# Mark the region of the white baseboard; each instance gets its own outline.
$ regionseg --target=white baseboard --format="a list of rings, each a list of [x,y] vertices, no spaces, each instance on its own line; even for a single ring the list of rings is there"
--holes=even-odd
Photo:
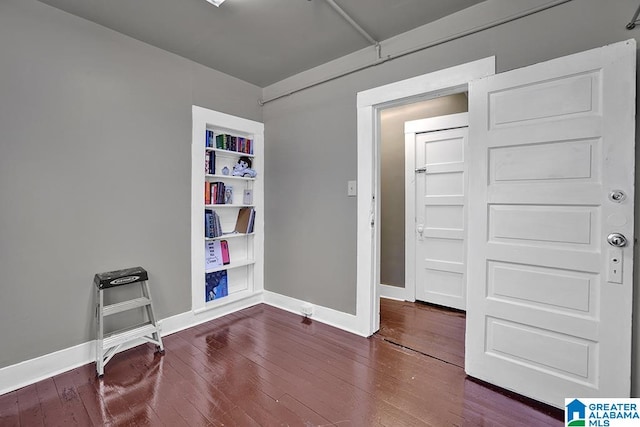
[[[0,369],[0,395],[10,392],[34,383],[95,361],[95,340],[81,344],[9,366]],[[203,311],[196,314],[192,311],[186,312],[163,319],[159,321],[160,330],[163,337],[248,307],[261,303],[263,299],[262,294],[257,294],[248,298],[209,310]],[[141,339],[131,341],[118,350],[123,351],[146,342]]]
[[[301,314],[302,305],[310,305],[313,310],[312,319],[319,322],[362,336],[358,329],[358,325],[356,316],[268,291],[264,291],[246,298],[207,310],[195,312],[189,311],[166,318],[159,321],[160,330],[163,337],[231,313],[260,303],[264,303],[293,313]],[[81,344],[5,367],[0,369],[0,395],[7,393],[78,367],[95,361],[95,340]],[[123,346],[119,351],[123,351],[146,342],[142,340],[134,340]]]
[[[303,305],[311,305],[314,313],[309,317],[313,320],[347,331],[360,336],[364,336],[359,332],[357,320],[356,316],[321,306],[312,304],[305,301],[275,293],[268,291],[264,291],[264,298],[263,302],[274,307],[297,314],[302,315],[301,309]]]
[[[166,336],[200,324],[229,314],[258,304],[263,302],[263,293],[258,293],[246,298],[224,305],[213,308],[209,310],[203,310],[196,313],[190,311],[164,319],[159,321],[159,324],[162,336]]]
[[[397,300],[404,301],[406,300],[406,289],[403,287],[399,287],[382,284],[380,286],[380,296],[384,298]]]
[[[94,360],[95,350],[94,340],[71,347],[0,369],[0,395],[4,394],[67,371],[86,364]]]

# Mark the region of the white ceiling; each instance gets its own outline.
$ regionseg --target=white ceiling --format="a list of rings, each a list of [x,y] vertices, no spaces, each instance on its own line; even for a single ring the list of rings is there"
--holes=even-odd
[[[343,19],[325,0],[228,0],[218,8],[211,5],[204,0],[39,0],[44,3],[97,23],[132,37],[259,86],[264,87],[290,76],[369,46],[369,42]],[[484,0],[334,0],[376,40],[381,41],[479,3]]]

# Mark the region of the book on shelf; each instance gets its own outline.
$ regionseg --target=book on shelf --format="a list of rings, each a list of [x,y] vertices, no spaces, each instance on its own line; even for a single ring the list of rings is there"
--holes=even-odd
[[[228,242],[225,240],[221,240],[220,242],[222,258],[223,265],[228,265],[230,262],[230,258]]]
[[[226,134],[219,134],[215,136],[215,145],[212,140],[212,147],[215,146],[215,148],[223,150],[231,151],[248,154],[253,154],[253,140],[248,138],[235,136]]]
[[[212,182],[211,185],[211,194],[210,198],[211,200],[211,204],[214,205],[216,204],[216,195],[218,192],[218,183],[216,182]]]
[[[211,141],[213,133],[214,132],[210,130],[206,130],[205,133],[205,147],[209,147],[213,146],[211,145],[212,141]]]
[[[228,281],[227,270],[223,270],[219,271],[205,274],[205,302],[212,301],[223,297],[228,295]]]
[[[204,185],[205,205],[207,205],[211,204],[211,183],[207,181],[205,181]]]
[[[235,232],[248,234],[253,232],[254,225],[255,219],[255,209],[250,207],[239,208],[235,229]]]
[[[208,165],[206,170],[208,174],[215,174],[216,172],[216,156],[214,151],[208,151],[206,156],[205,163]]]
[[[252,207],[251,212],[248,226],[247,233],[248,234],[253,233],[254,231],[254,227],[256,212]]]
[[[236,222],[235,231],[239,233],[246,233],[249,225],[250,215],[251,208],[240,208],[238,212],[237,220]]]
[[[244,189],[243,194],[243,204],[246,205],[252,205],[253,203],[253,190],[251,189]]]
[[[213,238],[218,237],[222,235],[222,231],[221,226],[219,215],[214,211],[210,209],[205,209],[205,238]]]
[[[215,137],[216,143],[216,148],[219,149],[226,149],[226,144],[227,146],[226,139],[227,135],[223,134],[216,135],[216,139]]]
[[[214,221],[213,216],[214,218],[213,211],[206,208],[205,213],[205,237],[214,237]]]
[[[230,188],[232,187],[226,187],[224,183],[220,181],[205,183],[205,205],[218,204],[226,204],[226,188]],[[231,198],[232,196],[232,189],[231,190]]]
[[[213,241],[205,241],[205,270],[208,270],[223,266],[223,254],[221,242],[222,241],[217,240]]]
[[[226,204],[225,199],[226,185],[222,182],[218,182],[217,192],[216,197],[216,203],[219,204]]]
[[[223,234],[221,224],[220,218],[218,214],[214,210],[214,219],[215,233],[214,237],[218,237],[222,235]]]

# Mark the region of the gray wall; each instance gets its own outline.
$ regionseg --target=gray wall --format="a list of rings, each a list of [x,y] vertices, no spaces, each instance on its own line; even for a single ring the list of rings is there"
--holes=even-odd
[[[97,272],[141,264],[150,271],[152,290],[159,316],[163,318],[190,310],[191,299],[190,274],[190,182],[191,104],[195,104],[255,120],[262,120],[258,101],[261,89],[32,0],[1,0],[0,5],[0,293],[0,368],[93,339],[92,277]]]
[[[493,55],[497,55],[497,71],[504,71],[639,36],[640,28],[629,32],[624,27],[639,4],[633,0],[602,1],[598,0],[575,0],[561,6],[467,37],[440,45],[312,88],[266,105],[263,112],[267,139],[266,169],[269,175],[266,185],[266,247],[265,284],[267,289],[350,313],[355,313],[356,273],[356,205],[354,199],[346,197],[346,180],[355,178],[356,150],[356,93],[377,86]],[[634,394],[640,394],[640,338],[640,315],[636,315],[634,323]],[[640,313],[640,298],[635,299],[635,313]],[[636,295],[640,294],[636,279]]]
[[[380,280],[382,284],[404,288],[405,283],[405,144],[404,123],[408,121],[464,112],[468,111],[468,104],[466,95],[462,93],[385,109],[380,113],[381,163],[380,179],[381,191],[381,243]]]

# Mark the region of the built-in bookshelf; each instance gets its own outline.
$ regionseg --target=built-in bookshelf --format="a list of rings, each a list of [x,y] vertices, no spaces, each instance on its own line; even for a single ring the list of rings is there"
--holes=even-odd
[[[263,191],[264,187],[263,152],[263,124],[194,106],[193,112],[192,160],[192,305],[194,312],[216,309],[230,303],[253,298],[263,291],[263,262],[264,222]]]

